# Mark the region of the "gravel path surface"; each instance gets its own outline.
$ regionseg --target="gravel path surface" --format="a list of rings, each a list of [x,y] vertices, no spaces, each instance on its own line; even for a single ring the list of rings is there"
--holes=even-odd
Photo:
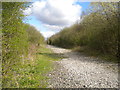
[[[54,53],[63,54],[63,56],[68,57],[59,61],[55,61],[54,63],[55,65],[55,69],[47,75],[50,77],[50,78],[48,82],[49,84],[48,88],[118,88],[118,65],[113,63],[106,62],[98,59],[99,58],[88,57],[76,52],[73,52],[70,50],[60,48],[47,45],[49,46],[46,46],[54,51]]]

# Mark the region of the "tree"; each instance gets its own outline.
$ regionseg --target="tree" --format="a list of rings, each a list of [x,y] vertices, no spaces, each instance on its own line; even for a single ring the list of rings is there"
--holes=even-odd
[[[26,8],[25,4],[27,3],[19,2],[2,2],[2,67],[3,71],[2,69],[3,81],[3,87],[7,86],[8,87],[13,87],[17,85],[14,81],[14,75],[16,75],[16,72],[14,72],[14,67],[17,67],[15,66],[22,63],[21,59],[22,61],[22,56],[24,56],[28,53],[27,52],[28,43],[26,42],[27,40],[26,34],[27,34],[25,30],[24,30],[25,28],[23,24],[22,20],[24,17],[23,13],[21,12]]]

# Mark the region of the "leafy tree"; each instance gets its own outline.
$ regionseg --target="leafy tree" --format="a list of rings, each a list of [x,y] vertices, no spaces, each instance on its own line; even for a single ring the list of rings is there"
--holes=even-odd
[[[118,48],[119,40],[118,38],[119,34],[119,30],[118,26],[119,26],[118,20],[119,16],[118,9],[119,8],[118,3],[110,2],[112,3],[98,2],[93,2],[89,7],[89,9],[85,12],[83,12],[82,17],[82,21],[81,19],[80,23],[76,24],[73,25],[68,28],[63,29],[62,31],[51,37],[49,39],[53,45],[55,45],[67,48],[78,47],[76,46],[86,47],[92,50],[100,53],[106,55],[104,54],[114,57],[118,56]]]
[[[28,35],[28,42],[31,44],[43,44],[44,42],[44,38],[40,32],[36,30],[37,29],[33,26],[28,25],[30,24],[26,24],[27,28],[26,30]]]

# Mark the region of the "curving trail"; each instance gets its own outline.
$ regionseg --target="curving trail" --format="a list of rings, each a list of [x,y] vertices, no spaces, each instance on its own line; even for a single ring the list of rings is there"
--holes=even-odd
[[[48,75],[50,78],[48,82],[49,84],[48,88],[118,88],[118,65],[113,63],[106,62],[102,60],[97,59],[99,58],[88,57],[76,52],[73,52],[70,50],[60,48],[48,45],[47,48],[48,48],[52,49],[54,53],[61,54],[63,54],[63,56],[68,57],[58,61],[56,61],[54,62],[55,68],[53,71],[48,74]]]

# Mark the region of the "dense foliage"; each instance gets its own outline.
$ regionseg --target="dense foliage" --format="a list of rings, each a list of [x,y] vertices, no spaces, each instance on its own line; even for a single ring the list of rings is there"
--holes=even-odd
[[[119,42],[118,37],[119,31],[118,33],[119,28],[118,27],[119,25],[118,20],[119,16],[118,9],[118,3],[110,3],[101,2],[97,3],[91,3],[91,4],[87,12],[84,12],[82,18],[81,22],[73,25],[71,27],[65,28],[60,32],[55,35],[54,35],[48,39],[48,43],[54,45],[66,48],[71,48],[79,46],[82,47],[86,48],[89,52],[94,51],[99,52],[97,53],[105,54],[116,57],[117,55],[118,57],[118,44]]]
[[[28,25],[30,24],[26,24],[26,27],[28,27],[26,30],[28,34],[28,42],[30,42],[30,44],[38,44],[38,45],[44,42],[44,38],[40,32],[36,30],[37,29],[33,26]]]
[[[2,84],[3,87],[18,87],[18,76],[20,80],[19,71],[20,70],[19,66],[22,65],[28,56],[28,49],[30,45],[28,44],[33,43],[33,44],[38,43],[43,43],[43,36],[36,30],[32,26],[24,24],[22,20],[23,20],[24,16],[25,17],[23,13],[23,10],[27,7],[28,3],[22,2],[3,2],[2,5],[2,78],[3,76],[2,81],[3,81]],[[32,38],[32,42],[31,40]],[[17,71],[19,72],[16,72]]]

